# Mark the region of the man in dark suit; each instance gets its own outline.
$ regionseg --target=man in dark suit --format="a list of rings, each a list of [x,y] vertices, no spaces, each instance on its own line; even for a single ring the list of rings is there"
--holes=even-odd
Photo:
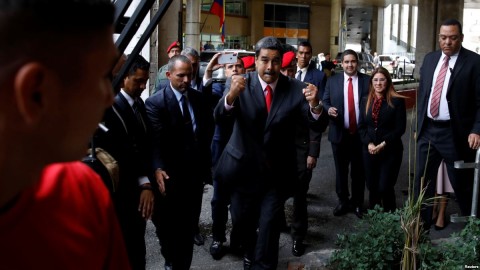
[[[297,63],[297,71],[295,75],[296,79],[301,81],[310,83],[316,86],[319,92],[319,98],[323,97],[326,80],[327,79],[324,73],[315,67],[315,65],[309,65],[312,58],[312,48],[311,44],[307,41],[302,41],[297,44],[298,49],[296,53]]]
[[[198,224],[198,208],[202,201],[203,183],[211,178],[211,160],[210,147],[213,131],[213,117],[212,110],[207,98],[201,93],[191,88],[192,66],[190,60],[184,55],[173,56],[169,61],[167,74],[170,84],[146,100],[147,115],[151,123],[152,129],[152,137],[153,167],[156,181],[158,185],[159,197],[156,201],[153,219],[160,242],[162,255],[165,257],[165,269],[189,269],[192,260],[195,228]]]
[[[100,133],[96,142],[97,146],[103,148],[117,160],[120,171],[118,186],[113,196],[117,214],[126,244],[130,262],[133,269],[145,269],[145,256],[146,252],[144,236],[146,224],[146,220],[150,218],[153,210],[154,195],[152,191],[152,187],[148,178],[150,156],[149,151],[148,139],[149,127],[144,104],[140,96],[145,89],[149,76],[150,65],[141,55],[127,57],[135,57],[132,66],[124,78],[122,88],[115,98],[114,103],[106,112],[103,121],[110,131]]]
[[[286,77],[280,74],[283,50],[281,43],[274,37],[265,37],[256,43],[256,71],[243,76],[233,76],[230,90],[219,102],[215,110],[216,122],[221,125],[234,120],[234,130],[216,166],[215,179],[227,182],[234,187],[231,201],[233,226],[239,228],[243,248],[245,248],[244,269],[276,269],[278,261],[278,248],[280,229],[278,225],[279,215],[283,208],[283,204],[296,178],[295,128],[298,122],[308,117],[310,127],[321,126],[325,118],[316,89],[306,88],[304,83]]]
[[[324,107],[330,118],[329,133],[328,138],[331,143],[333,152],[336,170],[336,191],[339,199],[339,203],[332,213],[336,216],[344,215],[352,209],[359,219],[362,217],[365,185],[365,176],[362,159],[362,143],[357,128],[361,115],[359,109],[360,100],[368,95],[369,85],[369,76],[361,73],[357,71],[358,61],[358,56],[356,52],[352,50],[345,50],[341,57],[344,73],[333,76],[328,79],[324,96]],[[351,197],[350,197],[348,181],[349,166],[350,166],[351,188]]]
[[[442,158],[445,162],[449,177],[463,215],[470,215],[472,192],[473,170],[458,170],[453,168],[454,162],[461,159],[467,162],[473,162],[475,158],[475,153],[480,144],[480,56],[473,52],[462,47],[463,36],[461,23],[454,19],[449,19],[442,23],[439,33],[439,50],[426,55],[420,72],[421,78],[418,96],[417,162],[416,179],[416,194],[418,195],[421,185],[421,177],[425,175],[423,186],[426,187],[425,198],[431,198],[434,194],[438,168]],[[422,213],[425,230],[430,228],[432,215],[432,207],[428,206]]]
[[[185,47],[180,54],[186,56],[190,60],[192,67],[192,76],[190,84],[191,88],[201,92],[205,92],[206,95],[211,95],[211,85],[207,87],[204,87],[203,78],[199,76],[199,67],[200,69],[199,62],[200,56],[197,50],[193,48],[189,47]],[[201,203],[197,209],[197,225],[195,229],[194,239],[194,243],[199,246],[204,244],[204,237],[201,233],[198,224],[200,218],[201,212]],[[209,179],[204,181],[206,182],[203,184],[211,184],[213,180]],[[203,195],[203,191],[202,189],[200,196],[201,198]]]
[[[320,144],[322,133],[314,130],[309,130],[308,123],[300,122],[297,126],[295,139],[296,145],[298,178],[293,187],[293,212],[291,228],[291,233],[293,241],[292,248],[292,254],[295,256],[300,256],[304,254],[305,250],[305,246],[303,242],[306,236],[308,227],[307,196],[309,186],[312,176],[312,171],[316,166],[320,150]],[[286,76],[294,77],[296,65],[295,56],[294,52],[290,51],[283,54],[281,73]]]
[[[213,179],[213,185],[214,189],[211,202],[212,220],[212,242],[209,249],[210,253],[215,260],[220,260],[226,251],[222,244],[226,241],[226,224],[228,220],[228,208],[230,201],[231,188],[223,182]],[[227,80],[226,82],[216,82],[212,83],[212,104],[216,105],[223,96],[226,89],[230,88],[231,76],[245,73],[244,66],[242,59],[238,58],[235,63],[228,63],[224,65],[225,73]],[[212,155],[212,165],[215,166],[229,139],[233,128],[233,123],[230,125],[216,125],[211,145]],[[211,61],[207,65],[203,80],[209,82],[212,80],[212,72],[215,67],[222,66],[218,64],[218,57],[222,54],[218,53],[212,57]],[[230,251],[234,252],[238,250],[238,237],[236,237],[236,228],[232,228],[230,235]]]

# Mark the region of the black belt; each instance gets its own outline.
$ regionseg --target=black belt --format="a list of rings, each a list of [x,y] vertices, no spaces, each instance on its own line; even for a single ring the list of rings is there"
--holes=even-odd
[[[436,127],[442,127],[442,128],[446,127],[450,127],[451,125],[451,120],[435,120],[428,117],[427,116],[427,121],[432,125]]]

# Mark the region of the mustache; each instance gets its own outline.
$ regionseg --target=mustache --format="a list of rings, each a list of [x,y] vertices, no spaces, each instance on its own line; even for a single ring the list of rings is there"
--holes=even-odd
[[[274,75],[277,73],[274,71],[264,71],[263,73],[266,75]]]

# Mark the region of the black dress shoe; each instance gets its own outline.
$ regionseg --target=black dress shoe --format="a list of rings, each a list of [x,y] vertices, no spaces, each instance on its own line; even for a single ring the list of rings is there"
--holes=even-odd
[[[349,209],[348,203],[342,202],[341,203],[337,205],[333,211],[333,215],[336,216],[340,216],[344,215],[348,213]]]
[[[252,264],[253,264],[251,259],[247,258],[247,256],[244,256],[243,262],[244,270],[250,270],[252,266]]]
[[[223,257],[224,253],[224,250],[222,242],[213,240],[210,246],[210,253],[212,256],[214,260],[219,260]]]
[[[301,240],[294,240],[293,242],[292,249],[292,253],[293,255],[298,257],[303,255],[305,251],[305,246]]]
[[[165,268],[165,270],[172,270],[172,263],[170,262],[165,262],[164,266]]]
[[[360,207],[355,207],[354,212],[355,215],[360,219],[364,218],[363,217],[363,209]]]
[[[194,241],[195,245],[199,246],[204,245],[204,238],[200,233],[196,233],[194,236]]]

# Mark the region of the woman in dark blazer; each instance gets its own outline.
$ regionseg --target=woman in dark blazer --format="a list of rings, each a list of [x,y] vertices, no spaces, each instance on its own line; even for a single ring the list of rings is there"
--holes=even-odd
[[[383,207],[384,211],[394,211],[396,207],[395,200],[395,192],[394,187],[396,183],[403,156],[403,145],[400,137],[405,133],[406,125],[406,110],[404,97],[397,93],[394,89],[391,77],[389,73],[385,68],[380,67],[375,69],[370,79],[369,93],[367,97],[363,98],[361,102],[360,110],[363,120],[359,124],[359,132],[364,145],[363,150],[363,156],[365,168],[367,186],[369,190],[369,204],[371,209],[377,204]]]

